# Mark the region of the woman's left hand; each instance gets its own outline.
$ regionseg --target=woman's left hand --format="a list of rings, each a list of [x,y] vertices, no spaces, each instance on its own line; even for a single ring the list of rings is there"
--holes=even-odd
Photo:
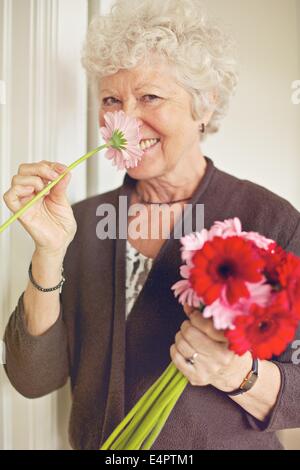
[[[214,328],[212,320],[203,318],[199,310],[193,309],[186,304],[183,309],[190,319],[183,322],[179,331],[175,337],[175,343],[170,347],[170,352],[172,360],[177,369],[182,372],[193,386],[202,386],[211,385],[225,392],[230,392],[239,387],[246,375],[251,370],[252,362],[252,358],[249,352],[240,357],[228,349],[228,343],[223,332]],[[194,353],[198,353],[193,365],[185,360],[191,358]]]

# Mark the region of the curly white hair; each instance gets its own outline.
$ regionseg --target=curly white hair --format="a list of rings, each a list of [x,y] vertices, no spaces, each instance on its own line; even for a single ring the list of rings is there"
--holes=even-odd
[[[200,119],[204,112],[209,108],[210,104],[208,92],[213,92],[217,98],[217,104],[206,130],[209,134],[218,131],[220,119],[226,114],[230,98],[234,94],[238,80],[235,43],[230,35],[206,18],[201,0],[117,0],[113,6],[109,15],[97,16],[91,21],[82,50],[81,63],[86,71],[89,83],[94,91],[98,90],[101,77],[116,73],[119,70],[133,68],[149,57],[149,53],[154,51],[164,57],[174,67],[176,82],[185,88],[192,95],[192,114],[194,119]]]

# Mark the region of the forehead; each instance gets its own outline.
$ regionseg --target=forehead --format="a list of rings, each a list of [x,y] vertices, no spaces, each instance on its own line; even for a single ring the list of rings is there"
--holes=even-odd
[[[129,88],[133,91],[138,91],[143,88],[153,86],[160,88],[174,89],[177,85],[175,79],[174,72],[174,68],[163,60],[155,60],[150,63],[144,63],[130,69],[123,69],[111,75],[103,77],[100,82],[100,92],[111,92],[115,90],[125,90]]]

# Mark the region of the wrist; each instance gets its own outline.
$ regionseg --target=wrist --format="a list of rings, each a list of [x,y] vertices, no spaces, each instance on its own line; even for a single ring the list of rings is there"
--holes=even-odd
[[[52,264],[50,265],[60,264],[62,263],[66,253],[66,249],[61,249],[53,251],[48,250],[48,249],[36,247],[32,258],[33,259],[37,260],[38,259],[45,262]]]
[[[238,388],[231,391],[232,392],[227,392],[228,397],[235,397],[245,393],[252,389],[252,388],[255,384],[258,378],[258,360],[255,358],[253,358],[252,365],[251,369],[245,377],[243,381]]]
[[[47,253],[43,251],[36,250],[33,254],[31,263],[32,263],[31,271],[35,282],[45,288],[49,288],[57,285],[60,281],[62,277],[62,269],[64,257],[64,253]]]
[[[220,390],[229,393],[239,388],[243,381],[247,375],[251,370],[253,361],[251,353],[247,352],[242,356],[234,355],[232,362],[227,371],[226,374],[222,374],[221,379],[217,385],[214,386]]]

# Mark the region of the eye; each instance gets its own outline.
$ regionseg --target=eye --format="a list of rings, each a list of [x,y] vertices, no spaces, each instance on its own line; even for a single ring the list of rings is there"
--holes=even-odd
[[[106,97],[102,99],[102,102],[103,106],[110,106],[116,103],[116,102],[120,100],[118,100],[113,97]]]
[[[160,99],[161,98],[156,95],[150,94],[146,95],[145,96],[144,94],[143,99],[145,99],[146,102],[152,102]]]

